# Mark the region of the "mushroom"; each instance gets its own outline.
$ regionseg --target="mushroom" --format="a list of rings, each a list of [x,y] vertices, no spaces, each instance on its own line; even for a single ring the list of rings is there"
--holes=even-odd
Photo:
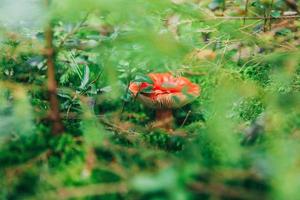
[[[193,101],[200,93],[200,87],[197,85],[191,82],[186,78],[182,77],[175,77],[169,73],[151,73],[147,75],[151,80],[151,82],[131,82],[129,88],[129,89],[134,97],[146,106],[152,108],[156,110],[156,127],[163,128],[169,130],[171,130],[173,120],[173,116],[172,109],[179,108]]]

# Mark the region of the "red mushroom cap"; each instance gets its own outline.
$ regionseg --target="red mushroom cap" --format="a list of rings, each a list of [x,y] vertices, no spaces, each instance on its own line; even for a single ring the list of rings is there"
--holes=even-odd
[[[152,108],[178,108],[183,106],[189,103],[195,99],[200,93],[200,87],[197,85],[191,82],[186,78],[182,77],[175,77],[169,73],[152,73],[148,74],[153,83],[141,82],[131,82],[129,89],[132,93],[135,96],[145,105]]]

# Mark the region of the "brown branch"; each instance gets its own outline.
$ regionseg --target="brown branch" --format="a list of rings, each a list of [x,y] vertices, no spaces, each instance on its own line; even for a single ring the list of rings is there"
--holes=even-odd
[[[96,184],[77,187],[67,187],[59,189],[55,191],[47,192],[34,197],[34,198],[31,199],[53,199],[58,200],[62,199],[79,198],[83,197],[101,195],[119,193],[127,193],[127,185],[124,183],[104,183],[102,184]]]
[[[195,182],[188,184],[188,188],[194,192],[200,194],[209,194],[215,197],[220,197],[216,199],[227,197],[229,199],[243,199],[247,200],[258,199],[264,199],[264,195],[260,192],[248,190],[245,189],[240,187],[230,187],[223,184],[213,183],[209,184],[205,184],[200,182]]]
[[[249,0],[246,0],[245,11],[245,13],[243,19],[243,23],[245,26],[246,19],[248,12],[248,8]]]
[[[61,120],[59,112],[59,102],[57,96],[57,83],[55,77],[55,61],[54,63],[55,58],[55,54],[53,44],[53,31],[51,26],[50,24],[46,27],[45,32],[45,39],[46,45],[45,54],[47,61],[47,67],[48,85],[48,89],[50,105],[50,109],[49,118],[51,119],[52,123],[52,132],[55,136],[62,133],[64,129]]]
[[[88,147],[86,151],[85,163],[84,172],[83,170],[84,174],[82,174],[86,177],[90,177],[90,176],[92,172],[95,167],[96,162],[97,158],[96,159],[95,149],[92,147]]]
[[[16,176],[19,176],[33,167],[33,165],[37,163],[42,161],[46,161],[49,156],[50,156],[51,152],[50,150],[47,150],[39,154],[35,157],[34,157],[27,161],[21,164],[15,165],[17,166],[12,166],[5,168],[4,169],[6,178],[7,178],[8,183],[9,183],[13,182]]]
[[[188,23],[199,22],[211,21],[218,20],[218,21],[221,20],[256,20],[275,19],[273,20],[291,19],[300,19],[300,15],[284,15],[279,17],[275,17],[269,16],[270,17],[258,16],[249,17],[243,16],[225,16],[223,17],[211,16],[199,19],[186,20],[182,20],[180,23],[180,25]]]
[[[142,139],[138,136],[140,136],[140,133],[133,131],[128,130],[121,127],[108,120],[103,116],[99,116],[99,119],[102,124],[104,124],[106,129],[110,131],[112,131],[118,134],[119,135],[124,137],[131,142],[141,142],[142,144]]]
[[[182,72],[184,75],[191,76],[204,76],[209,74],[205,72],[198,72],[194,71],[196,72],[192,71],[184,71]]]
[[[246,16],[240,17],[230,16],[220,17],[216,17],[205,19],[206,20],[267,20],[276,19],[274,20],[279,19],[296,19],[300,18],[300,15],[294,15],[290,16],[285,16],[275,17],[269,16],[261,17],[257,16],[259,17],[244,17]]]

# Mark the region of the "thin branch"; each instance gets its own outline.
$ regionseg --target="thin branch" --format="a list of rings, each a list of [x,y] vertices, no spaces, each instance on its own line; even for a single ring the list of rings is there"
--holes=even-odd
[[[87,91],[91,85],[98,81],[101,76],[103,71],[99,71],[101,72],[97,75],[96,79],[92,80],[89,84],[84,90],[79,93],[75,92],[73,97],[71,101],[71,104],[68,106],[67,111],[67,119],[70,118],[68,117],[72,106],[74,101],[78,98],[79,95],[83,95],[86,91],[87,93]]]
[[[189,110],[185,118],[180,127],[181,129],[183,127],[186,122],[188,118],[191,113],[191,110]]]
[[[273,5],[274,4],[274,0],[272,0],[270,6],[269,13],[269,17],[271,17]],[[271,31],[272,27],[272,21],[270,18],[269,23],[269,31]]]
[[[222,197],[226,197],[229,199],[243,199],[247,200],[256,199],[264,199],[264,195],[260,192],[248,190],[245,189],[240,187],[230,187],[223,184],[214,183],[208,184],[203,183],[199,182],[195,182],[188,184],[188,188],[192,190],[193,192],[201,194],[210,194],[220,198]]]
[[[231,16],[219,17],[215,17],[203,19],[206,20],[266,20],[275,19],[273,20],[279,19],[277,20],[282,19],[296,19],[300,18],[300,15],[294,15],[292,16],[284,16],[276,17],[268,16],[262,17],[264,16],[259,17],[261,16],[255,17],[244,17],[246,16],[240,17]]]
[[[249,0],[246,0],[245,10],[245,14],[243,19],[243,23],[245,26],[246,19],[248,12],[248,8]]]
[[[34,164],[35,164],[42,161],[46,161],[51,153],[50,149],[45,151],[39,154],[35,157],[34,157],[27,161],[21,164],[19,164],[15,166],[10,166],[6,168],[3,169],[5,169],[5,173],[6,177],[9,182],[14,180],[14,177],[18,176],[32,168]]]
[[[189,76],[204,76],[208,74],[209,73],[204,72],[200,72],[188,71],[183,71],[182,73]]]
[[[70,32],[66,34],[64,38],[62,39],[57,48],[58,48],[58,49],[62,47],[67,40],[68,39],[80,29],[86,21],[89,15],[89,13],[87,13],[84,17]]]
[[[45,54],[47,61],[47,67],[48,85],[48,89],[50,105],[50,118],[52,122],[52,133],[56,135],[60,134],[64,131],[63,125],[60,118],[59,109],[59,102],[57,96],[57,84],[55,76],[55,54],[53,44],[53,31],[51,26],[50,24],[46,27],[45,32],[45,39],[46,45]]]
[[[226,0],[223,0],[222,11],[225,12],[226,6]]]
[[[133,131],[125,129],[117,125],[116,125],[112,122],[106,119],[105,116],[99,116],[98,118],[101,123],[104,124],[106,129],[114,132],[118,134],[119,135],[123,135],[127,139],[132,142],[139,141],[141,141],[140,135],[141,135],[140,133]]]
[[[228,16],[222,17],[210,16],[205,18],[197,19],[187,20],[183,20],[180,24],[180,25],[189,23],[198,22],[212,21],[217,20],[217,21],[224,20],[259,20],[271,19],[275,20],[290,19],[300,19],[300,15],[287,15],[285,16],[275,17],[271,16],[267,17],[261,16],[254,16],[250,17],[242,16]]]
[[[34,197],[34,199],[46,199],[44,198],[51,199],[61,199],[80,198],[90,196],[103,195],[107,194],[122,193],[127,193],[127,186],[126,184],[121,182],[122,183],[110,183],[96,184],[84,186],[76,187],[67,187],[59,189],[55,191],[48,192]]]

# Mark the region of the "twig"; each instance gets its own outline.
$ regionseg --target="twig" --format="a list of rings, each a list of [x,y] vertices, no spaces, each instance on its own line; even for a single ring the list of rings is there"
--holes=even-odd
[[[263,32],[266,32],[267,30],[267,28],[266,27],[268,18],[266,13],[266,9],[264,9],[264,19],[263,28]]]
[[[126,102],[126,100],[123,100],[123,103],[121,111],[120,118],[121,118],[125,108]],[[129,91],[130,81],[130,79],[128,79],[127,82],[127,87],[125,93],[125,95],[127,95]]]
[[[186,122],[188,118],[191,113],[191,110],[189,110],[185,118],[180,127],[181,129],[183,127]]]
[[[265,16],[259,17],[261,16],[255,17],[244,17],[246,16],[241,17],[231,16],[219,17],[205,18],[204,21],[207,20],[259,20],[272,19],[276,19],[274,20],[279,19],[277,20],[282,19],[296,19],[300,18],[300,15],[295,15],[291,16],[285,16],[275,17],[269,16]],[[204,20],[199,20],[202,21]]]
[[[135,132],[133,131],[125,130],[125,129],[114,124],[111,121],[107,120],[104,116],[100,116],[102,117],[99,117],[100,122],[104,124],[106,127],[106,129],[113,131],[119,134],[120,135],[119,133],[122,133],[128,136],[127,138],[126,136],[127,139],[131,141],[135,141],[140,139],[140,133]]]
[[[248,12],[248,6],[249,0],[246,0],[245,11],[244,20],[243,18],[243,23],[245,26],[246,19]]]
[[[226,0],[223,0],[222,11],[225,12],[226,6]]]
[[[68,38],[70,37],[79,30],[86,21],[89,15],[89,13],[87,13],[83,19],[79,22],[80,23],[76,25],[78,26],[76,26],[62,39],[57,48],[58,48],[58,49],[62,47]]]
[[[46,161],[50,154],[51,154],[51,150],[47,150],[39,154],[35,157],[34,157],[27,161],[21,164],[11,167],[7,167],[5,170],[6,177],[8,178],[8,181],[13,181],[16,176],[18,176],[26,171],[27,171],[32,168],[35,163],[42,161]]]
[[[269,17],[271,17],[272,9],[274,2],[274,0],[272,0],[270,6],[269,13]],[[269,19],[269,31],[271,31],[272,27],[272,19]]]
[[[34,197],[34,199],[44,199],[46,198],[50,200],[53,199],[57,200],[64,199],[79,198],[89,196],[103,195],[107,194],[122,193],[127,193],[127,186],[125,183],[121,182],[122,183],[110,183],[96,184],[78,187],[67,187],[59,189],[55,191],[47,192],[43,194]]]
[[[68,106],[67,111],[67,118],[66,116],[67,120],[69,118],[69,114],[74,101],[78,98],[79,95],[83,95],[88,89],[91,85],[98,81],[101,76],[103,71],[101,71],[96,78],[97,79],[95,79],[89,83],[90,84],[86,87],[87,88],[79,93],[76,93],[76,91],[71,101],[71,104]]]
[[[183,71],[183,74],[191,76],[204,76],[208,74],[205,72],[201,72],[187,71]]]
[[[218,61],[217,66],[221,67],[222,64],[226,53],[227,49],[229,45],[228,46],[229,40],[228,38],[226,42],[225,40],[225,44],[224,49],[222,53],[221,57]]]
[[[285,16],[276,17],[268,16],[270,17],[264,16],[254,16],[250,17],[242,16],[223,16],[225,17],[210,16],[205,18],[189,20],[183,20],[180,24],[180,25],[188,23],[199,22],[212,21],[217,20],[215,21],[226,20],[257,20],[272,19],[276,20],[289,19],[299,19],[300,17],[300,15],[287,15]]]

